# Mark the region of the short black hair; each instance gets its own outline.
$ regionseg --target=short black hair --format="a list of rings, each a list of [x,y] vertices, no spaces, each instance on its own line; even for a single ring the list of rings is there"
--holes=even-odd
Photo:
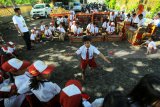
[[[127,15],[129,18],[131,16],[129,12]]]
[[[14,8],[14,12],[18,12],[20,9],[21,8],[18,7]]]
[[[91,41],[91,37],[89,36],[84,36],[82,39],[83,42],[90,41]]]
[[[45,27],[50,27],[47,25],[45,25]]]
[[[143,14],[141,14],[137,17],[143,17]]]

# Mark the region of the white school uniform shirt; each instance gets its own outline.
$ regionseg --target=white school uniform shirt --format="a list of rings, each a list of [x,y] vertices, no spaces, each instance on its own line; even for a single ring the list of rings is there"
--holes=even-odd
[[[110,15],[110,21],[114,21],[115,17],[117,16],[115,15]]]
[[[36,38],[36,32],[35,34],[31,34],[30,39],[31,40],[35,40]]]
[[[125,14],[121,14],[120,20],[125,20]]]
[[[80,47],[76,52],[77,55],[81,55],[81,58],[84,60],[86,60],[86,57],[87,49],[85,45],[84,45]],[[94,54],[94,53],[98,55],[100,54],[100,52],[95,46],[91,45],[90,46],[88,52],[89,50],[89,59],[92,59]]]
[[[99,28],[97,27],[92,27],[90,30],[90,32],[94,34],[94,33],[98,33],[99,32]]]
[[[66,32],[63,27],[59,28],[61,27],[56,28],[62,33],[65,33]]]
[[[158,26],[159,22],[160,24],[160,19],[155,19],[153,23],[154,23],[154,25]]]
[[[92,105],[91,107],[102,107],[104,100],[104,98],[99,98],[95,100],[93,101],[95,102],[92,102],[91,106]]]
[[[61,90],[61,88],[55,83],[49,82],[45,82],[42,84],[40,84],[40,86],[38,90],[35,90],[31,89],[31,92],[42,102],[47,102],[51,100],[51,99],[55,97],[55,95],[59,94]]]
[[[64,22],[64,18],[62,16],[60,19],[60,22],[64,23],[62,22]]]
[[[44,34],[47,35],[52,35],[52,33],[50,29],[46,29],[48,30],[45,30]]]
[[[22,75],[16,76],[14,76],[15,81],[15,85],[16,85],[18,91],[16,91],[20,94],[24,94],[28,92],[30,92],[30,86],[29,88],[30,83],[30,79],[32,76],[28,73],[30,72],[26,72]]]
[[[113,27],[109,26],[106,30],[108,32],[114,32],[115,31],[115,27]]]
[[[57,18],[57,22],[55,22],[59,25],[61,21],[61,18]]]
[[[132,20],[131,16],[129,19],[128,16],[125,20],[125,21],[129,22],[133,21]]]
[[[76,34],[78,34],[82,33],[82,29],[79,27],[77,30]]]
[[[45,29],[45,25],[41,25],[40,28],[41,31],[44,31]]]
[[[148,44],[148,48],[154,47],[152,48],[157,49],[156,44],[154,41],[152,41]]]
[[[74,15],[70,15],[70,20],[74,20]]]
[[[108,28],[109,25],[110,24],[105,21],[102,25],[103,28]]]
[[[94,25],[92,24],[88,24],[87,27],[88,30],[92,29],[93,27],[94,29]]]
[[[55,27],[54,26],[50,26],[49,28],[52,32],[55,31]]]
[[[39,35],[39,31],[37,30],[35,31],[36,35]]]
[[[14,15],[12,19],[14,24],[17,24],[19,28],[22,33],[27,32],[29,31],[24,19],[23,16],[19,15],[21,16]]]
[[[138,27],[143,26],[144,26],[145,22],[144,18],[143,20],[142,18],[140,21],[139,19],[138,26]]]
[[[72,25],[71,28],[71,32],[76,33],[77,29],[77,26],[76,25]]]

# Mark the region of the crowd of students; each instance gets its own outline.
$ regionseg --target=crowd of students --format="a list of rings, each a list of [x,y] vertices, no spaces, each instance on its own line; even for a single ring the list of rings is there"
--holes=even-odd
[[[83,87],[79,80],[68,80],[65,85],[65,87],[61,88],[58,84],[51,82],[49,79],[52,73],[54,73],[55,67],[54,65],[48,65],[43,62],[44,61],[38,60],[32,63],[28,61],[23,61],[16,58],[13,58],[3,63],[1,67],[3,71],[0,75],[0,106],[3,107],[59,107],[159,107],[160,105],[160,92],[159,88],[160,84],[160,76],[156,74],[149,74],[145,75],[130,93],[126,95],[122,92],[118,91],[114,91],[108,92],[104,98],[100,98],[96,99],[92,102],[91,100],[90,102],[90,96],[85,93],[83,93],[82,88]],[[9,75],[7,74],[11,74],[10,76],[6,77],[3,76],[4,74]]]
[[[8,54],[13,56],[8,58],[10,59],[2,62],[1,64],[0,81],[0,107],[63,107],[160,107],[160,77],[155,74],[148,74],[144,76],[131,92],[126,95],[122,92],[118,91],[107,92],[105,97],[96,99],[92,102],[90,99],[89,95],[83,93],[82,84],[77,80],[68,80],[65,85],[65,87],[61,87],[57,84],[50,81],[50,76],[55,70],[55,65],[46,65],[43,61],[39,60],[32,63],[29,61],[23,61],[12,57],[16,56],[15,45],[13,42],[7,42],[1,49]],[[59,32],[59,39],[63,41],[67,35],[72,36],[79,37],[83,36],[82,40],[83,38],[84,45],[79,48],[75,53],[70,53],[66,54],[67,56],[74,55],[81,55],[80,65],[82,72],[82,80],[85,80],[86,68],[88,64],[92,69],[97,67],[94,57],[94,53],[101,57],[105,62],[111,63],[96,47],[91,44],[91,36],[99,36],[99,27],[96,22],[91,22],[87,25],[85,34],[89,36],[84,36],[84,31],[81,27],[77,19],[75,19],[75,12],[70,10],[69,23],[67,17],[57,17],[55,23],[51,22],[49,25],[45,25],[43,21],[40,22],[40,27],[36,26],[31,29],[31,35],[29,36],[32,44],[33,45],[38,42],[43,42],[47,40],[53,41],[56,33],[54,32]],[[116,23],[119,21],[123,21],[130,22],[131,25],[139,27],[144,27],[144,21],[145,12],[138,12],[138,15],[134,13],[125,15],[124,11],[116,13],[112,11],[109,16],[103,20],[101,27],[103,32],[106,32],[106,34],[111,35],[115,34],[116,28]],[[28,39],[28,28],[27,28],[23,18],[20,16],[14,16],[13,20],[18,30],[23,35],[29,50],[31,49]],[[156,51],[156,45],[151,37],[145,44],[147,44],[147,54],[149,54]],[[86,7],[86,12],[96,12],[102,9],[103,11],[103,5],[95,4],[91,4]],[[160,13],[158,13],[156,18],[153,23],[158,27],[160,23]],[[18,19],[22,20],[23,26],[20,25],[23,29],[18,28],[20,22],[16,20]],[[0,33],[1,42],[5,42],[4,41]],[[18,8],[15,12],[19,12]]]

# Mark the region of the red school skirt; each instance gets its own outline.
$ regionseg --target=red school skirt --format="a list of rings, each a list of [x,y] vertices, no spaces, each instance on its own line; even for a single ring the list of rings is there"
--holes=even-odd
[[[90,66],[88,67],[95,68],[97,67],[97,65],[95,61],[94,56],[92,59],[86,60],[85,60],[81,58],[81,64],[80,65],[81,69],[85,70],[87,67],[88,64]]]

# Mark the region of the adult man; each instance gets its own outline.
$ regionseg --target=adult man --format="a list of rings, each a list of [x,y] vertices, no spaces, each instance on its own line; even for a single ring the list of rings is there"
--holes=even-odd
[[[15,26],[17,30],[23,38],[26,44],[27,48],[27,50],[31,50],[31,44],[29,31],[24,19],[22,15],[21,16],[21,12],[20,8],[16,8],[14,9],[15,13],[15,14],[12,19]]]

